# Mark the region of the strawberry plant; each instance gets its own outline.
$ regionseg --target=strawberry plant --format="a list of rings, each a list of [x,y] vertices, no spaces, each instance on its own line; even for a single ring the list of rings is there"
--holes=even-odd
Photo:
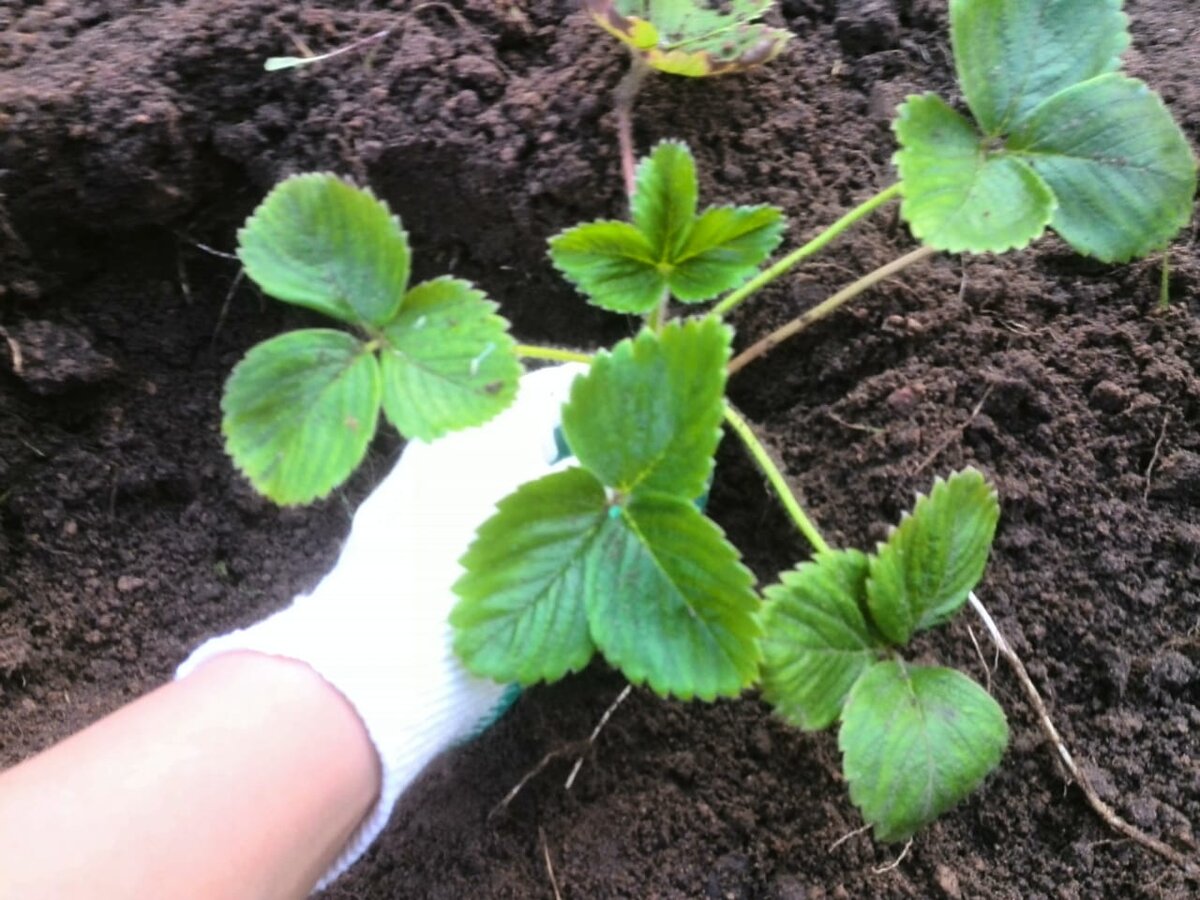
[[[457,653],[472,673],[524,686],[560,678],[600,655],[631,680],[665,696],[711,700],[758,684],[784,719],[805,730],[837,724],[851,796],[881,840],[903,839],[966,796],[998,762],[1008,736],[1003,713],[982,688],[953,669],[913,665],[899,656],[914,634],[950,620],[981,577],[999,513],[995,493],[973,469],[938,482],[874,553],[830,548],[791,492],[779,467],[749,425],[725,399],[726,379],[747,363],[888,275],[936,252],[998,252],[1025,246],[1050,227],[1079,252],[1107,261],[1127,260],[1164,246],[1188,220],[1197,166],[1184,137],[1155,93],[1118,70],[1129,36],[1119,0],[950,0],[952,46],[969,118],[932,94],[907,99],[896,120],[899,180],[760,272],[784,233],[783,213],[770,205],[699,208],[695,161],[683,143],[663,140],[628,176],[630,221],[595,221],[568,229],[548,242],[552,264],[598,308],[642,317],[639,333],[599,353],[516,344],[492,303],[467,282],[442,277],[410,288],[408,240],[398,219],[373,195],[329,175],[301,175],[277,185],[239,234],[239,254],[250,277],[270,296],[326,314],[350,330],[302,329],[253,347],[228,380],[222,424],[230,454],[256,487],[280,503],[308,503],[342,482],[362,459],[381,412],[403,435],[427,440],[486,421],[512,401],[524,358],[587,363],[562,411],[562,435],[573,459],[502,500],[465,554],[452,619]],[[588,0],[588,9],[634,49],[634,73],[658,67],[691,75],[712,74],[770,57],[784,38],[754,21],[768,3],[744,0],[719,13],[690,0]],[[732,358],[733,332],[724,319],[738,306],[894,198],[922,246],[873,272]],[[707,489],[723,424],[742,441],[815,554],[759,596],[737,550],[695,502]],[[674,315],[710,300],[716,305],[688,319]]]

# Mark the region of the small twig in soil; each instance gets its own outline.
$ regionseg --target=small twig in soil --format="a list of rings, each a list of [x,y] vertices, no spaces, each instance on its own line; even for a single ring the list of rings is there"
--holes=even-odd
[[[562,900],[561,894],[555,874],[549,849],[544,830],[540,825],[538,831],[546,868],[555,900]]]
[[[990,695],[992,692],[992,680],[993,668],[989,666],[974,633],[973,629],[969,626],[967,626],[968,633],[975,650],[985,673],[985,689]]]
[[[0,335],[3,335],[9,347],[11,358],[11,368],[14,375],[20,376],[23,371],[23,355],[19,343],[9,335],[5,329],[0,328]]]
[[[1000,631],[990,614],[972,591],[968,596],[969,602],[984,624],[993,642],[1012,670],[1035,713],[1039,726],[1073,781],[1079,786],[1091,807],[1109,827],[1181,868],[1192,877],[1200,876],[1200,862],[1193,860],[1161,841],[1145,833],[1122,818],[1099,796],[1090,780],[1075,762],[1053,723],[1043,700],[1033,683],[1022,661]]]
[[[853,838],[866,832],[871,828],[871,824],[867,824],[842,836],[832,843],[827,849],[827,853],[831,852]]]
[[[1147,505],[1152,487],[1152,479],[1153,471],[1158,462],[1165,437],[1170,418],[1169,409],[1164,415],[1162,426],[1153,450],[1152,456],[1144,474],[1145,483],[1142,500]]]
[[[951,430],[934,448],[916,468],[911,471],[910,475],[915,476],[934,462],[956,439],[960,438],[965,431],[972,423],[980,413],[994,386],[989,385],[965,421]]]
[[[867,433],[873,436],[884,433],[886,429],[879,427],[860,424],[851,422],[846,420],[830,410],[826,410],[825,413],[827,417],[837,424],[847,429]]]
[[[594,744],[600,733],[618,707],[625,701],[632,691],[632,684],[627,684],[613,702],[605,711],[587,740],[586,747],[589,751]],[[576,761],[565,783],[564,788],[570,790],[583,764],[585,756],[581,755]]]
[[[214,328],[210,342],[210,346],[215,346],[217,338],[222,328],[228,313],[231,302],[245,274],[244,268],[238,271],[227,292],[218,315]]]
[[[576,761],[565,784],[565,789],[570,790],[583,762],[584,756],[594,745],[600,733],[617,708],[629,695],[633,686],[628,683],[615,700],[605,711],[587,739],[575,741],[555,748],[546,753],[538,763],[526,773],[495,807],[488,814],[489,821],[508,807],[530,781],[546,769],[549,764],[557,759],[577,753],[581,755]]]
[[[907,857],[913,845],[913,839],[910,838],[896,859],[882,866],[875,867],[871,870],[875,875],[883,874],[897,869]]]
[[[177,269],[177,275],[181,292],[185,306],[191,307],[192,303],[192,294],[182,253],[177,245],[176,259]]]
[[[240,263],[240,258],[234,253],[218,250],[193,238],[186,234],[181,232],[176,232],[176,238],[184,241],[199,250],[212,256]]]

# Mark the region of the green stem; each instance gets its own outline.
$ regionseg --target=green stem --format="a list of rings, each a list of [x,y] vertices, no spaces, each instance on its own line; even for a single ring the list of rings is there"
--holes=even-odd
[[[519,357],[560,362],[578,362],[589,364],[593,361],[592,355],[579,351],[560,348],[535,345],[517,344],[516,351]]]
[[[727,370],[731,376],[752,361],[769,352],[781,343],[816,322],[826,317],[850,300],[864,292],[879,282],[895,274],[905,268],[938,252],[934,248],[923,246],[882,266],[864,276],[769,334],[736,356],[730,363]]]
[[[785,509],[799,530],[816,552],[828,552],[830,548],[810,518],[806,514],[787,483],[781,469],[765,446],[758,438],[747,421],[727,401],[724,412],[724,419],[742,441],[760,469],[779,497]]]
[[[901,185],[897,183],[875,195],[842,217],[814,238],[760,273],[740,288],[727,295],[712,311],[716,316],[724,316],[758,291],[789,271],[802,261],[820,251],[857,222],[883,205],[900,195]]]
[[[1170,250],[1164,252],[1162,261],[1158,305],[1159,309],[1164,311],[1169,309],[1170,305]]]
[[[671,294],[669,288],[666,288],[659,302],[651,312],[646,317],[646,326],[657,334],[661,332],[666,322]]]

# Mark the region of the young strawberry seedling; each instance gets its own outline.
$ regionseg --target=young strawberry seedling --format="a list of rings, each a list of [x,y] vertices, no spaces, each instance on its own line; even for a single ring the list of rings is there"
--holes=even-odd
[[[998,252],[1027,245],[1050,227],[1078,251],[1106,261],[1126,260],[1161,247],[1187,222],[1197,172],[1191,149],[1156,94],[1116,70],[1129,38],[1119,0],[950,0],[952,39],[962,92],[978,126],[932,94],[907,100],[897,118],[899,180],[757,275],[783,235],[783,213],[770,206],[718,206],[699,211],[695,162],[685,144],[664,140],[629,174],[630,220],[585,223],[550,239],[550,260],[596,307],[643,317],[640,333],[599,354],[515,344],[489,301],[468,283],[444,277],[408,289],[408,241],[398,220],[375,197],[329,175],[297,176],[278,185],[239,233],[239,254],[251,278],[269,295],[327,314],[356,332],[305,329],[259,344],[233,372],[222,404],[228,452],[256,487],[280,503],[307,503],[342,482],[362,458],[381,411],[405,436],[427,439],[484,422],[507,406],[517,389],[521,358],[588,362],[562,411],[562,433],[576,464],[522,486],[500,503],[465,555],[452,620],[460,659],[476,674],[522,685],[557,680],[600,654],[632,682],[680,699],[734,696],[761,679],[765,696],[787,721],[808,730],[840,723],[839,739],[852,796],[881,840],[903,839],[970,793],[997,763],[1008,738],[1003,712],[977,684],[953,670],[912,665],[898,656],[914,634],[953,617],[982,574],[999,513],[995,493],[973,469],[938,482],[873,554],[829,548],[751,427],[724,398],[728,375],[887,275],[935,252]],[[869,274],[731,360],[733,332],[723,319],[744,301],[896,197],[922,247]],[[725,15],[682,0],[643,3],[589,0],[589,8],[634,48],[635,72],[655,63],[690,75],[769,58],[784,38],[751,21],[768,6],[761,0],[736,1]],[[708,489],[722,422],[743,442],[815,554],[758,598],[738,551],[694,502]],[[673,302],[692,307],[722,296],[704,316],[674,320]]]

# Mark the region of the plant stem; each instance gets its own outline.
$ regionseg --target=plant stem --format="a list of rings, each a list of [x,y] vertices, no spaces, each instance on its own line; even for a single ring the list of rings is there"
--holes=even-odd
[[[728,374],[733,374],[755,359],[769,352],[779,344],[832,313],[845,303],[897,272],[938,252],[932,248],[923,246],[867,274],[761,339],[734,358],[728,366]]]
[[[666,322],[668,307],[671,295],[669,288],[665,288],[659,302],[651,312],[646,317],[646,326],[656,333],[661,333],[662,329]]]
[[[593,361],[592,355],[579,351],[561,348],[534,345],[518,344],[516,348],[517,355],[523,358],[546,360],[558,362],[578,362],[589,364]]]
[[[810,518],[806,514],[787,483],[781,469],[765,446],[758,438],[747,421],[727,401],[724,412],[725,420],[742,441],[762,472],[777,494],[790,517],[816,552],[826,552],[831,549]]]
[[[631,51],[630,60],[630,67],[619,83],[615,91],[615,106],[622,173],[627,196],[633,196],[636,186],[636,155],[633,143],[632,124],[633,107],[645,79],[651,68],[636,51]]]
[[[1162,260],[1158,307],[1162,311],[1167,311],[1170,307],[1170,254],[1169,250],[1164,252]]]
[[[744,285],[726,296],[712,311],[715,315],[724,316],[758,291],[795,267],[798,263],[820,251],[857,222],[883,205],[900,195],[901,185],[896,183],[877,194],[843,216],[814,238],[760,273]]]

